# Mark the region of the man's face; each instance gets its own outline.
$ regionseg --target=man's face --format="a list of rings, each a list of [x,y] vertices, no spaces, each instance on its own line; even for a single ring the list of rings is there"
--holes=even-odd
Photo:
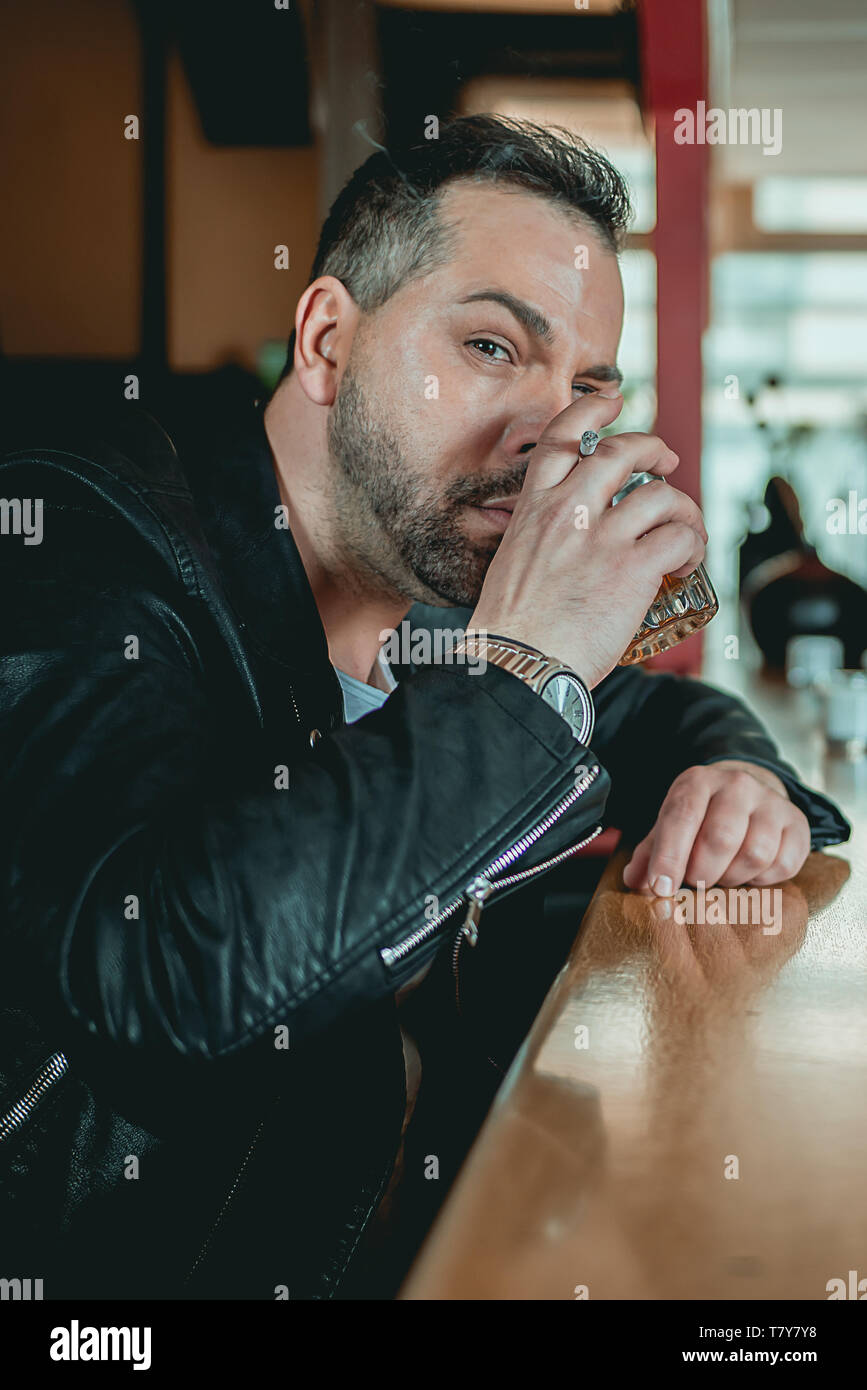
[[[622,287],[616,258],[589,227],[533,193],[461,182],[446,188],[439,215],[456,227],[456,254],[446,265],[405,285],[375,312],[362,316],[328,421],[338,539],[348,564],[384,591],[429,604],[473,607],[509,517],[480,509],[483,503],[519,493],[534,446],[546,425],[582,392],[609,388],[622,324]],[[491,291],[529,306],[551,326],[547,341],[503,303],[477,297]]]

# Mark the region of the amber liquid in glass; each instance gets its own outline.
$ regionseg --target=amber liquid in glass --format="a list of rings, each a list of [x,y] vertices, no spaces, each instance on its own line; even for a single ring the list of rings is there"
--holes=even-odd
[[[665,576],[656,598],[628,649],[620,659],[618,665],[634,664],[667,650],[706,625],[718,611],[718,601],[703,566],[699,567],[686,577]]]
[[[617,665],[625,666],[640,662],[667,650],[706,625],[718,611],[718,600],[704,565],[700,565],[686,577],[664,576],[661,586],[641,626]],[[648,473],[635,474],[613,498],[613,505],[637,486],[656,480],[656,476]]]

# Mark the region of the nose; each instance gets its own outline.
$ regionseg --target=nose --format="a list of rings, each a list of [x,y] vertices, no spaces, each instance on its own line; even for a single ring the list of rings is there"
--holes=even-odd
[[[507,432],[506,444],[509,451],[517,456],[524,455],[532,451],[548,424],[575,400],[570,382],[565,388],[550,379],[547,388],[540,391],[537,379],[531,397],[521,405],[516,405],[515,413]]]

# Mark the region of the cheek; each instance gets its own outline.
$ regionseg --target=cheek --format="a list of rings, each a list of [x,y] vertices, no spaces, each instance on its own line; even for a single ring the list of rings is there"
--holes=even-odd
[[[402,351],[393,371],[385,371],[380,362],[376,375],[382,408],[400,436],[409,455],[417,460],[428,460],[428,474],[444,479],[481,471],[501,447],[514,416],[514,404],[510,409],[508,387],[505,379],[473,368],[462,347],[438,344],[435,350],[410,345]]]
[[[396,408],[404,422],[412,442],[424,441],[424,451],[427,456],[443,460],[455,456],[466,461],[489,454],[503,434],[504,422],[492,407],[490,383],[478,382],[472,373],[445,366],[437,373],[428,362],[427,368],[411,378]]]
[[[419,413],[419,440],[423,440],[424,455],[430,460],[431,473],[444,482],[490,471],[502,440],[502,428],[492,416],[490,411],[465,400],[456,401],[443,391],[441,382],[439,399],[425,401],[425,409]]]

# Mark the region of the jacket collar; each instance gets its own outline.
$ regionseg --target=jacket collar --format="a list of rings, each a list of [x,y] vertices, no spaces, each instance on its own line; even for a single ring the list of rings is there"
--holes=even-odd
[[[232,605],[261,655],[303,677],[304,698],[315,701],[310,708],[318,712],[326,702],[332,728],[343,722],[343,695],[329,656],[326,636],[298,547],[288,525],[274,525],[280,515],[281,501],[273,456],[264,421],[265,399],[250,404],[230,426],[221,425],[205,448],[196,448],[199,477],[192,479],[200,517]],[[435,607],[416,602],[405,614],[412,634],[465,627],[472,610],[468,608]],[[389,662],[397,681],[421,666],[410,658]],[[401,640],[399,644],[402,659],[411,644]]]
[[[284,668],[307,709],[308,716],[324,727],[343,723],[342,691],[329,657],[325,632],[295,539],[285,523],[271,448],[264,425],[265,399],[252,403],[230,423],[200,437],[193,451],[193,474],[190,478],[201,523],[231,605],[258,657]],[[330,719],[324,720],[323,705]]]

